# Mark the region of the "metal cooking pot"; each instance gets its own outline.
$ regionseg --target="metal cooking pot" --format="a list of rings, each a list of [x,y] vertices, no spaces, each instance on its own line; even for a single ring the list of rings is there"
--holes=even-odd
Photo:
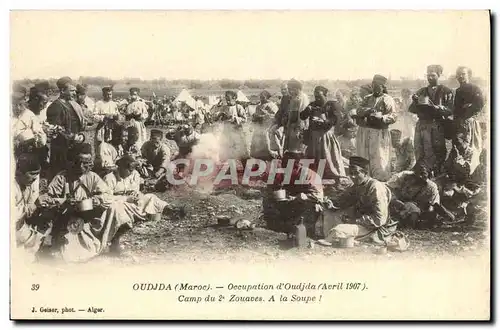
[[[286,199],[286,190],[284,189],[278,189],[280,190],[276,190],[273,192],[273,196],[275,200],[282,200]]]
[[[162,214],[163,213],[157,213],[155,214],[147,214],[147,218],[149,222],[150,221],[156,222],[161,220]]]
[[[76,209],[79,211],[88,211],[93,210],[93,203],[92,199],[88,198],[78,202],[76,205]]]

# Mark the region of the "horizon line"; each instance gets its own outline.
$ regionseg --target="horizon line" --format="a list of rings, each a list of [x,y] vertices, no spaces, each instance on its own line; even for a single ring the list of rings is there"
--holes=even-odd
[[[294,77],[285,79],[283,78],[230,78],[226,77],[222,78],[211,78],[207,79],[195,78],[168,78],[164,77],[148,78],[146,79],[138,77],[123,77],[119,78],[102,76],[94,76],[88,75],[84,76],[80,75],[77,79],[67,75],[74,80],[80,80],[81,77],[86,78],[99,78],[119,81],[138,80],[146,82],[156,80],[177,81],[181,80],[192,81],[218,81],[222,80],[243,81],[250,81],[254,80],[259,81],[279,81],[284,82],[292,79],[296,79],[300,81],[317,81],[321,80],[332,81],[345,81],[368,80],[372,80],[374,77],[354,78],[313,78],[303,79]],[[64,76],[59,76],[55,77],[49,77],[45,78],[37,77],[25,77],[12,79],[12,81],[27,80],[56,80]],[[388,78],[388,81],[419,80],[426,81],[425,78],[399,76],[399,78]],[[454,79],[456,75],[450,75],[446,77],[440,77],[440,80]],[[472,76],[472,79],[488,80],[478,76]]]

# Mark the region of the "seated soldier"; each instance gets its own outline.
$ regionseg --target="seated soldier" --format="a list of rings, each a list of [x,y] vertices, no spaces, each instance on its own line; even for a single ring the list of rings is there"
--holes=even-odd
[[[144,143],[141,149],[142,158],[143,160],[141,165],[142,169],[140,173],[146,178],[153,179],[156,190],[163,191],[166,189],[167,183],[166,179],[167,171],[174,171],[171,167],[171,152],[168,146],[162,142],[163,136],[163,132],[160,130],[154,129],[151,130],[150,139]]]
[[[42,202],[47,205],[57,205],[57,212],[52,229],[52,249],[61,256],[63,260],[73,262],[86,261],[105,251],[110,242],[112,247],[116,247],[119,237],[131,226],[130,219],[119,216],[119,210],[123,209],[123,201],[113,201],[110,189],[104,181],[95,173],[91,171],[92,163],[91,145],[87,143],[75,145],[69,152],[68,157],[69,167],[55,176],[48,188],[48,196]]]
[[[473,173],[468,183],[470,194],[469,200],[466,209],[466,217],[465,219],[468,225],[473,225],[478,220],[483,220],[485,223],[489,217],[488,214],[488,205],[489,201],[488,196],[488,179],[487,156],[487,152],[484,148],[480,157],[480,164]]]
[[[394,151],[394,155],[392,173],[398,173],[404,171],[408,171],[412,169],[415,164],[415,156],[413,142],[412,138],[408,137],[401,141],[402,132],[396,129],[390,130],[392,146]]]
[[[429,172],[423,163],[418,163],[412,171],[404,171],[395,175],[387,182],[387,186],[392,190],[393,196],[391,203],[391,213],[399,220],[402,225],[408,225],[415,228],[420,220],[430,225],[436,224],[437,216],[439,215],[448,221],[452,220],[453,215],[441,205],[438,185],[429,179]]]
[[[176,143],[178,147],[178,153],[175,159],[184,159],[188,157],[193,151],[193,147],[199,143],[200,139],[200,135],[191,125],[186,124],[179,127],[178,130],[173,132],[169,138],[173,139]],[[185,170],[185,164],[177,164],[177,170],[179,173]]]
[[[369,161],[361,157],[351,157],[349,160],[350,164],[349,169],[350,175],[353,185],[347,189],[338,202],[338,211],[334,212],[333,223],[328,224],[333,227],[329,232],[328,236],[323,240],[317,242],[326,245],[331,245],[332,241],[337,238],[344,238],[353,237],[357,240],[370,240],[377,244],[385,244],[396,230],[397,223],[390,218],[389,211],[389,203],[392,197],[391,190],[383,183],[368,176],[369,165]]]
[[[124,152],[127,154],[133,156],[136,160],[142,157],[141,150],[141,148],[138,141],[139,139],[139,132],[136,126],[130,126],[127,128],[128,136],[126,143],[125,141]]]
[[[124,147],[127,143],[128,137],[128,131],[123,125],[117,125],[112,131],[112,138],[110,142],[102,141],[97,145],[95,161],[94,170],[97,173],[102,177],[111,172],[116,166],[116,160],[123,156],[124,152]]]
[[[162,213],[167,214],[172,210],[167,202],[163,201],[153,194],[143,194],[140,192],[141,178],[138,172],[135,170],[137,163],[131,155],[126,155],[116,161],[117,169],[112,173],[107,174],[104,179],[114,196],[112,200],[124,202],[116,204],[113,213],[107,215],[120,218],[119,222],[129,224],[128,229],[136,220],[144,221],[153,218],[157,215]],[[113,241],[112,252],[121,253],[118,237]]]
[[[315,226],[322,209],[322,205],[324,201],[323,188],[321,180],[313,170],[307,167],[303,167],[300,161],[305,154],[301,151],[293,151],[285,150],[282,166],[286,166],[289,160],[294,160],[289,183],[283,181],[287,175],[277,174],[277,186],[281,186],[286,191],[287,199],[277,202],[277,209],[279,210],[282,228],[287,234],[291,235],[294,225],[298,223],[302,216],[304,219],[304,225],[306,226],[308,237],[316,237]],[[278,230],[281,228],[273,228],[272,229]]]
[[[358,128],[357,124],[351,119],[347,119],[342,126],[341,135],[337,137],[341,148],[341,153],[344,167],[347,173],[349,165],[349,158],[356,155],[357,151],[356,144],[356,136]]]
[[[187,124],[182,126],[181,126],[174,136],[174,139],[178,146],[179,150],[177,158],[184,158],[188,156],[192,151],[193,147],[199,142],[200,138],[200,134],[194,130],[195,129],[191,126]]]
[[[341,152],[344,159],[346,159],[345,163],[348,167],[348,160],[351,156],[355,156],[356,152],[356,140],[357,126],[353,120],[347,120],[343,126],[342,135],[338,136],[337,138],[340,144],[341,148]]]
[[[50,233],[50,224],[42,221],[37,217],[38,213],[39,183],[40,165],[39,160],[36,155],[24,154],[19,156],[16,163],[15,181],[13,186],[14,204],[12,215],[13,225],[15,232],[15,239],[17,250],[14,252],[20,252],[28,259],[25,261],[35,261],[36,254],[41,246],[43,242],[44,237]]]

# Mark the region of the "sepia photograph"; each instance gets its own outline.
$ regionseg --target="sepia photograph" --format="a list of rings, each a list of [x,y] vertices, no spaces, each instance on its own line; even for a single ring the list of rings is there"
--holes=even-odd
[[[50,11],[10,10],[10,319],[16,320],[453,320],[489,321],[491,317],[491,181],[491,26],[491,13],[486,10],[410,10],[276,10]]]

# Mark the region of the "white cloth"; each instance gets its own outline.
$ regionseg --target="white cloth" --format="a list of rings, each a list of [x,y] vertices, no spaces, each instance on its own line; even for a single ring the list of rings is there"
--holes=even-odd
[[[146,215],[162,213],[164,208],[168,205],[167,202],[163,201],[153,194],[142,194],[139,190],[142,179],[137,171],[135,170],[126,178],[121,178],[116,172],[107,174],[104,179],[114,194],[113,199],[116,201],[123,201],[122,207],[118,207],[114,212],[117,216],[124,218],[120,222],[131,222],[137,218],[143,220],[145,220]],[[127,193],[132,191],[138,193],[138,202],[131,202]]]
[[[374,178],[380,181],[387,181],[391,176],[391,165],[392,149],[390,133],[388,129],[377,129],[359,126],[358,130],[356,143],[357,147],[357,156],[370,160],[370,168],[369,175]]]
[[[118,104],[117,103],[113,101],[108,101],[100,100],[96,102],[94,109],[94,116],[96,120],[101,121],[106,115],[110,116],[119,114],[118,108]]]
[[[329,241],[335,238],[346,238],[364,236],[370,233],[370,230],[360,225],[356,224],[340,224],[331,229],[329,236],[324,240]]]
[[[389,128],[382,129],[367,127],[361,124],[358,129],[356,142],[357,150],[357,155],[370,161],[370,176],[380,181],[387,181],[391,175],[391,168],[392,146],[390,132]],[[393,124],[396,120],[395,103],[392,97],[386,94],[380,96],[368,95],[363,102],[363,106],[374,109],[383,116],[384,120],[390,120]]]

